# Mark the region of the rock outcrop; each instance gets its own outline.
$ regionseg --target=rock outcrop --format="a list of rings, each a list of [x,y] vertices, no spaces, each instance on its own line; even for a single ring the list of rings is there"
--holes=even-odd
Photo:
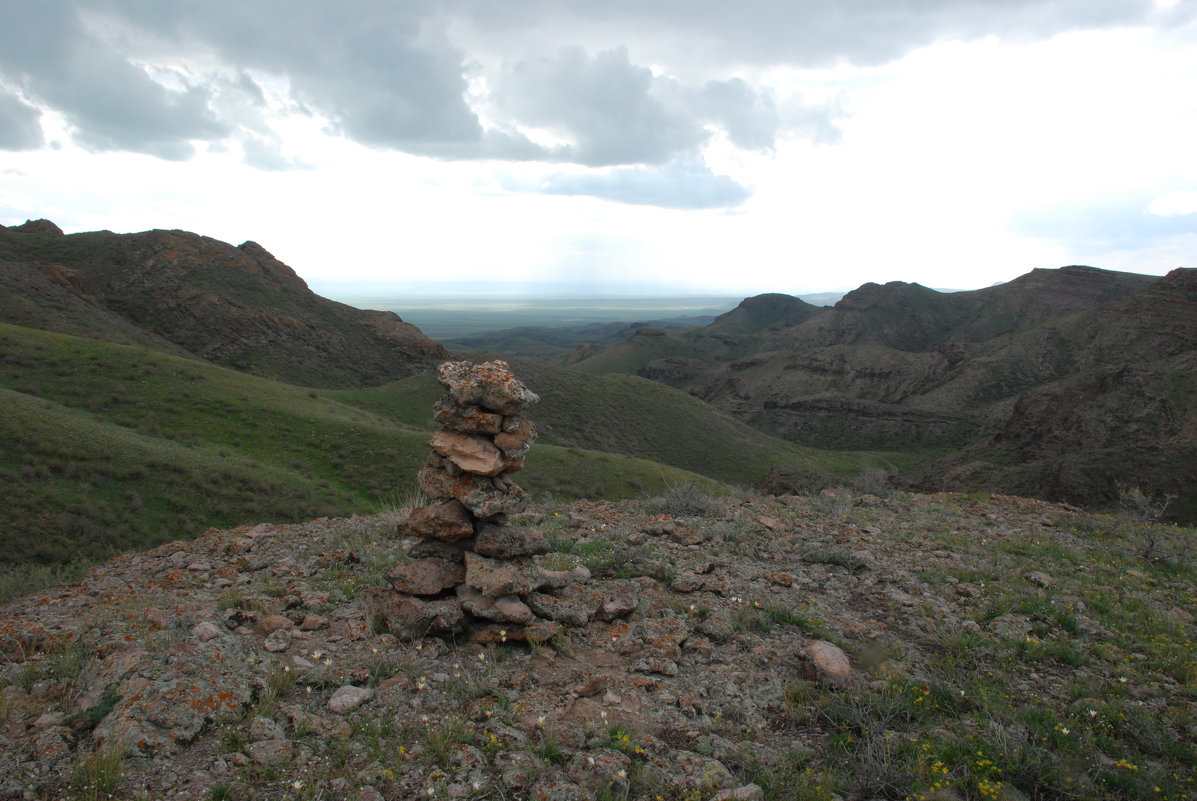
[[[523,413],[540,398],[514,376],[505,362],[498,360],[477,365],[462,361],[445,362],[438,368],[438,379],[448,394],[436,404],[434,419],[442,425],[429,442],[432,452],[419,475],[419,487],[434,503],[415,508],[398,526],[397,533],[416,540],[407,553],[413,559],[395,565],[387,574],[390,588],[371,588],[364,594],[369,615],[399,638],[413,640],[429,635],[447,635],[467,631],[474,642],[509,641],[543,642],[558,633],[559,623],[536,616],[527,602],[533,592],[562,589],[580,574],[545,570],[531,559],[550,550],[549,542],[538,530],[509,524],[509,517],[525,508],[529,495],[508,477],[523,468],[525,456],[536,438],[535,424]]]

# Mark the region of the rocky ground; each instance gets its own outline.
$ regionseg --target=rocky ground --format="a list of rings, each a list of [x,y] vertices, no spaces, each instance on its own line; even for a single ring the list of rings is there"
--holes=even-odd
[[[539,505],[514,522],[537,529],[553,546],[536,563],[586,579],[529,596],[529,607],[561,626],[553,639],[530,646],[497,634],[399,640],[365,612],[364,589],[380,585],[414,542],[395,535],[396,517],[339,519],[214,531],[94,568],[83,582],[9,602],[0,615],[0,799],[466,799],[1197,798],[1197,706],[1195,534],[1013,497],[852,493],[712,499],[680,486],[665,497],[636,502]]]

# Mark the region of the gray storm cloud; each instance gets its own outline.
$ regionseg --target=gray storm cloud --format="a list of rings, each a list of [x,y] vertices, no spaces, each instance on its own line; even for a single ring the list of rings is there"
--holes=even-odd
[[[0,90],[0,149],[11,150],[28,150],[40,148],[45,142],[39,122],[40,112],[13,93]]]
[[[590,0],[523,0],[514,4],[464,0],[359,0],[347,6],[311,0],[212,3],[208,0],[0,0],[0,149],[34,148],[45,140],[37,120],[49,109],[65,118],[76,144],[93,151],[125,150],[173,160],[190,158],[197,143],[237,144],[250,164],[267,170],[304,167],[303,155],[284,155],[284,141],[270,128],[267,98],[250,74],[270,75],[288,88],[290,106],[320,116],[332,131],[367,146],[438,158],[570,163],[596,169],[592,175],[561,174],[545,182],[542,191],[590,191],[634,203],[655,196],[683,208],[727,204],[748,190],[701,167],[701,150],[718,134],[740,149],[769,152],[780,135],[835,143],[841,106],[790,99],[782,107],[766,88],[752,84],[746,67],[881,63],[944,37],[1045,37],[1069,30],[1131,24],[1178,25],[1194,18],[1193,4],[1181,3],[1166,13],[1141,0],[931,0],[897,5],[890,0],[843,0],[835,3],[747,0],[733,4],[718,0]],[[704,191],[702,202],[680,202],[659,183],[670,180]]]

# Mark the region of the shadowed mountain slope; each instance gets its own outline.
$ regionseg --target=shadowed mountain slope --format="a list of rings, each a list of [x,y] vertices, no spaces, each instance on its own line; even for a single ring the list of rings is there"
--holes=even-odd
[[[0,230],[0,286],[5,290],[0,306],[0,321],[195,355],[211,362],[301,385],[327,387],[375,384],[412,374],[415,370],[448,357],[448,351],[390,312],[360,310],[315,295],[293,270],[252,241],[237,247],[189,232],[160,230],[122,235],[105,231],[64,235],[55,227],[28,225]]]
[[[1073,266],[1054,270],[1036,270],[1006,284],[970,292],[940,293],[912,283],[867,284],[845,296],[834,308],[814,312],[794,325],[727,332],[714,325],[691,331],[632,337],[619,344],[574,354],[572,368],[588,372],[626,371],[680,388],[725,410],[765,432],[815,447],[847,449],[941,449],[945,456],[919,478],[923,486],[985,487],[1093,504],[1113,501],[1119,484],[1193,497],[1197,471],[1190,467],[1197,398],[1190,378],[1197,348],[1197,309],[1193,289],[1195,270],[1179,269],[1162,278]],[[1172,509],[1179,515],[1197,516],[1193,503],[1178,502]],[[770,295],[759,301],[767,307],[777,303]],[[1014,446],[1028,437],[1036,443]]]

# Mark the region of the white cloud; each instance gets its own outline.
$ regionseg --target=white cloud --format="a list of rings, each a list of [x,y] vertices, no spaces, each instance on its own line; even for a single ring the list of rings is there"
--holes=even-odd
[[[860,0],[818,4],[765,0],[668,2],[529,0],[510,5],[472,0],[361,0],[348,9],[313,0],[214,3],[188,0],[41,0],[8,4],[0,42],[0,223],[47,215],[68,230],[180,227],[235,242],[254,238],[307,276],[370,278],[428,273],[480,281],[591,274],[760,290],[838,289],[893,278],[950,287],[983,286],[1037,267],[1143,259],[1142,269],[1161,269],[1167,259],[1192,262],[1197,110],[1194,4],[1112,0],[929,0],[915,4]]]
[[[1177,216],[1197,214],[1197,190],[1178,190],[1165,193],[1155,198],[1146,208],[1146,213],[1163,216]]]

